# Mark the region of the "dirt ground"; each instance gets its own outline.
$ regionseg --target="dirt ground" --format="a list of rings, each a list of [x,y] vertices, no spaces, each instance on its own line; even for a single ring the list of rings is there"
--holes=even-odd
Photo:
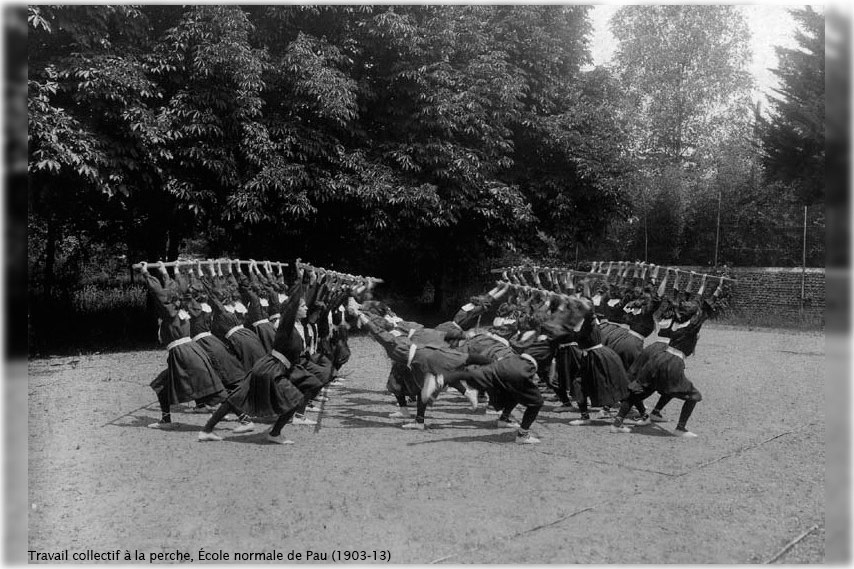
[[[360,563],[378,563],[386,551],[392,563],[680,563],[761,563],[775,558],[792,540],[807,534],[776,563],[819,563],[824,561],[825,469],[824,335],[738,329],[707,325],[687,366],[688,374],[703,394],[689,425],[700,437],[692,440],[671,436],[681,403],[674,400],[664,412],[671,422],[636,429],[629,435],[610,434],[606,423],[584,427],[568,426],[575,413],[559,413],[548,402],[532,430],[543,440],[540,445],[515,445],[512,433],[491,428],[492,416],[468,410],[463,397],[446,393],[428,413],[426,432],[402,430],[387,414],[394,410],[393,399],[384,389],[390,363],[377,344],[365,336],[351,338],[352,359],[343,371],[349,381],[332,390],[316,427],[285,427],[294,446],[267,445],[262,432],[236,436],[228,431],[235,423],[220,423],[221,443],[199,443],[195,436],[207,416],[180,412],[172,415],[181,428],[169,433],[145,428],[160,415],[149,383],[166,363],[163,350],[35,360],[28,364],[28,549],[41,552],[138,551],[145,555],[182,551],[198,564],[200,551],[234,553],[267,552],[325,553],[328,564],[344,551],[366,552]]]

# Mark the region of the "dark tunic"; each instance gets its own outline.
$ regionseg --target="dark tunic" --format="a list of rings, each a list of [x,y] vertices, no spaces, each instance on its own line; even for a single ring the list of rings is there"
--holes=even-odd
[[[446,332],[454,328],[462,330],[467,330],[489,324],[494,316],[495,308],[495,300],[489,294],[484,294],[470,299],[470,302],[460,308],[454,316],[452,321],[443,323],[436,327],[436,330]]]
[[[622,332],[618,335],[613,336],[611,341],[602,343],[614,350],[620,357],[626,370],[631,369],[634,362],[641,354],[644,348],[644,339],[653,333],[655,329],[654,314],[662,301],[656,297],[647,297],[627,303],[623,309],[625,323],[629,324],[629,329]]]
[[[242,380],[246,373],[241,362],[236,356],[222,341],[210,332],[210,326],[212,310],[209,304],[193,300],[186,305],[191,317],[191,330],[194,340],[206,353],[226,389],[231,390]]]
[[[685,375],[685,363],[684,359],[693,353],[702,324],[709,315],[705,312],[699,312],[686,323],[674,323],[670,329],[671,345],[656,349],[636,371],[630,387],[633,392],[650,392],[655,391],[678,398],[700,401],[701,397],[699,392]]]
[[[259,359],[234,392],[229,396],[228,401],[238,409],[252,416],[265,417],[285,414],[298,408],[303,402],[303,394],[289,381],[294,370],[274,354],[269,354]]]
[[[540,378],[544,380],[548,380],[550,374],[551,364],[555,356],[555,348],[549,340],[547,335],[542,333],[538,330],[526,330],[518,334],[514,338],[510,340],[510,345],[518,354],[527,354],[533,357],[537,363],[537,373]]]
[[[592,312],[585,316],[583,323],[579,332],[570,333],[559,339],[564,343],[575,341],[585,355],[582,363],[580,391],[578,398],[589,397],[593,406],[614,406],[628,395],[628,382],[625,370],[619,356],[611,349],[601,344],[598,325]]]
[[[542,406],[543,399],[536,384],[537,365],[531,356],[525,357],[515,352],[504,339],[487,333],[480,333],[466,340],[466,349],[471,353],[480,354],[493,360],[491,364],[469,367],[469,380],[479,389],[487,391],[494,390],[503,401],[509,400],[525,406]]]
[[[321,390],[324,384],[320,376],[325,376],[328,372],[316,368],[316,362],[312,361],[308,353],[308,345],[304,338],[305,332],[301,324],[297,322],[297,315],[300,301],[303,296],[303,284],[299,279],[291,288],[288,295],[288,300],[281,307],[281,316],[272,348],[283,354],[289,361],[294,363],[294,368],[290,377],[293,384],[305,395],[311,398]]]
[[[396,396],[415,396],[421,391],[421,386],[416,381],[408,364],[411,342],[407,334],[399,330],[389,330],[384,327],[382,318],[374,315],[368,315],[366,326],[376,341],[382,346],[392,363],[386,387],[388,391]]]
[[[241,275],[239,282],[239,290],[242,302],[247,308],[247,313],[245,319],[246,325],[251,326],[257,335],[265,353],[269,353],[272,349],[273,341],[275,337],[276,329],[269,320],[266,309],[262,306],[259,294],[260,290],[260,285],[256,279],[251,281],[246,275]]]
[[[157,278],[150,274],[144,274],[146,283],[155,303],[160,321],[159,334],[160,340],[168,347],[167,366],[168,373],[160,374],[151,384],[152,389],[159,394],[165,392],[171,405],[206,398],[224,393],[222,381],[205,351],[190,339],[190,317],[188,312],[182,310],[178,292],[175,287],[169,287],[168,279],[166,289],[161,285]]]
[[[240,320],[236,314],[228,311],[220,300],[220,295],[227,294],[215,289],[213,284],[205,282],[208,293],[209,303],[212,308],[211,332],[230,347],[239,359],[245,371],[251,370],[257,360],[264,356],[266,352],[262,343],[255,333],[243,327]]]

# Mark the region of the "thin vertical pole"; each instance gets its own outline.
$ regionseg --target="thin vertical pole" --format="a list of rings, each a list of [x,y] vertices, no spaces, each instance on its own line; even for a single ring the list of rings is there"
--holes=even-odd
[[[714,267],[717,268],[718,264],[718,256],[720,236],[721,205],[722,201],[722,189],[719,185],[718,205],[717,212],[716,235],[715,247],[714,256]]]
[[[800,297],[801,311],[803,309],[805,298],[805,272],[806,260],[807,238],[807,206],[804,206],[804,215],[803,236],[802,259],[802,268],[801,291],[801,299]]]
[[[646,204],[646,192],[644,188],[642,191],[642,198],[644,213],[644,262],[648,262],[648,210]]]

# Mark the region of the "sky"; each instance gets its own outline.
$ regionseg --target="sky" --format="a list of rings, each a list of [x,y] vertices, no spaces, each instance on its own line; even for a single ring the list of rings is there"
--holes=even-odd
[[[737,7],[743,13],[751,31],[752,39],[751,44],[753,55],[751,71],[756,81],[757,88],[753,95],[754,100],[767,99],[767,93],[777,85],[776,79],[769,69],[777,67],[777,59],[774,46],[796,47],[794,36],[797,26],[793,18],[788,14],[787,10],[802,6],[761,4],[761,5],[742,5]],[[608,27],[608,21],[620,5],[596,5],[590,12],[594,28],[594,33],[591,50],[595,65],[600,65],[608,62],[613,54],[615,46],[615,41]],[[822,9],[817,6],[813,6],[818,12]]]

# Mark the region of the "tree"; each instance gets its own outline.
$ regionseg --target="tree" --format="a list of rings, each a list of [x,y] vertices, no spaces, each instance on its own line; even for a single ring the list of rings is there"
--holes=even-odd
[[[54,238],[61,237],[61,228],[67,225],[69,230],[101,233],[101,239],[123,243],[129,248],[158,258],[166,253],[157,245],[168,228],[169,217],[162,215],[169,198],[161,189],[161,165],[168,152],[164,145],[170,133],[153,110],[161,93],[150,77],[145,55],[153,43],[149,35],[153,28],[144,12],[132,7],[84,6],[57,6],[53,7],[29,7],[30,32],[28,61],[30,70],[29,123],[29,161],[31,212],[48,223],[46,281],[51,280]]]
[[[628,6],[618,9],[612,20],[611,27],[618,44],[615,56],[615,66],[630,102],[626,110],[632,132],[634,150],[641,157],[690,162],[695,153],[711,135],[710,130],[733,106],[748,106],[751,78],[746,67],[750,57],[748,41],[749,31],[743,18],[735,6]]]
[[[276,183],[267,173],[269,165],[275,161],[275,149],[263,121],[263,92],[266,86],[263,77],[267,63],[266,50],[252,46],[251,38],[256,30],[245,12],[240,6],[192,6],[182,13],[177,25],[166,30],[148,57],[151,73],[163,91],[163,100],[158,115],[169,133],[162,173],[163,188],[177,204],[170,218],[169,258],[176,256],[182,238],[192,236],[196,230],[230,225],[235,213],[231,207],[247,187]],[[266,213],[265,203],[254,203],[243,217],[250,222]]]
[[[824,134],[825,114],[825,17],[808,6],[803,9],[789,11],[800,27],[796,35],[798,47],[793,49],[780,47],[775,48],[778,58],[778,67],[774,72],[780,80],[780,88],[775,90],[778,96],[771,96],[771,116],[762,123],[761,136],[764,155],[763,163],[767,180],[795,185],[802,205],[823,204],[825,192],[825,138]]]
[[[697,211],[696,204],[708,202],[702,194],[714,186],[708,182],[719,177],[721,166],[721,141],[728,141],[738,148],[740,140],[749,139],[751,131],[751,109],[749,97],[752,80],[747,70],[750,53],[748,43],[749,31],[738,9],[732,6],[629,6],[618,9],[610,25],[618,42],[614,67],[624,92],[621,116],[628,130],[629,152],[636,171],[631,184],[637,228],[633,249],[638,257],[657,262],[679,262],[686,241],[694,239],[695,225],[686,223],[685,212]],[[682,236],[682,230],[693,234]]]
[[[332,7],[268,7],[252,12],[260,44],[265,46],[272,62],[267,73],[264,121],[274,140],[285,140],[277,179],[298,188],[310,208],[303,212],[268,210],[271,219],[258,219],[255,225],[276,232],[284,217],[302,246],[313,246],[312,259],[337,254],[352,240],[329,237],[341,229],[366,235],[358,244],[373,243],[411,272],[438,275],[470,270],[478,259],[517,246],[537,249],[536,228],[561,238],[580,235],[607,215],[620,190],[608,179],[615,167],[609,159],[618,156],[612,112],[600,96],[608,89],[603,73],[587,78],[579,70],[587,60],[585,33],[589,30],[585,7],[478,7],[416,6],[356,8]],[[254,187],[241,192],[239,204],[282,204],[268,188]],[[557,196],[565,205],[558,209],[550,206]]]
[[[281,6],[30,6],[30,168],[34,225],[59,218],[62,231],[85,230],[89,237],[113,244],[122,241],[129,258],[175,257],[185,239],[192,238],[203,253],[305,258],[357,272],[397,272],[401,281],[435,280],[440,301],[448,279],[478,274],[477,264],[510,249],[535,253],[588,242],[622,201],[622,132],[610,99],[618,86],[604,69],[587,73],[588,7],[576,6]]]

